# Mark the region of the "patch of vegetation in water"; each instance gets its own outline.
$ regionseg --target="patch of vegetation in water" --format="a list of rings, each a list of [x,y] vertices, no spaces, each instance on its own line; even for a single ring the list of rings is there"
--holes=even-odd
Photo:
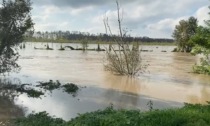
[[[13,95],[19,96],[18,95],[19,93],[22,94],[24,93],[28,95],[28,97],[38,98],[43,95],[45,94],[41,91],[37,90],[36,90],[30,87],[26,87],[26,86],[30,86],[30,84],[15,85],[10,85],[10,84],[8,85],[3,85],[1,88],[1,90],[11,90],[13,91]]]
[[[70,83],[68,83],[62,86],[64,89],[64,91],[70,94],[76,93],[79,89],[80,88],[76,85],[72,83],[68,84]]]
[[[39,82],[39,86],[38,84],[37,87],[40,87],[46,90],[53,91],[53,90],[62,88],[64,92],[68,93],[69,94],[73,94],[74,97],[75,95],[79,89],[79,88],[76,84],[70,83],[68,83],[63,85],[57,80],[55,83],[53,80],[49,80],[49,82]]]
[[[25,93],[29,96],[28,97],[38,98],[43,95],[45,94],[41,91],[36,90],[32,89],[26,89],[28,90],[24,90],[23,93]]]
[[[12,92],[14,96],[19,96],[17,95],[22,94],[24,93],[28,95],[28,97],[37,98],[41,98],[39,97],[46,94],[43,91],[43,90],[52,92],[54,90],[59,89],[63,89],[63,91],[69,94],[72,94],[73,97],[75,97],[77,92],[79,89],[79,88],[76,84],[70,83],[64,84],[62,85],[58,80],[56,81],[50,80],[47,82],[38,82],[39,84],[35,86],[35,85],[30,84],[26,84],[16,85],[10,84],[4,85],[0,87],[0,91],[4,91],[8,90],[12,91]]]
[[[39,87],[40,87],[46,90],[53,91],[51,90],[59,89],[61,85],[61,83],[57,80],[55,83],[53,80],[49,80],[49,82],[37,82],[40,84],[36,86]]]
[[[83,114],[81,114],[77,117],[67,122],[57,118],[51,117],[45,112],[38,113],[36,114],[32,114],[27,117],[18,119],[15,121],[16,125],[17,126],[50,126],[104,126],[209,126],[210,124],[210,104],[208,103],[207,105],[195,104],[196,105],[189,104],[185,104],[185,106],[181,108],[173,109],[157,110],[153,110],[145,112],[141,112],[140,110],[124,110],[126,109],[115,110],[112,106],[105,109]]]

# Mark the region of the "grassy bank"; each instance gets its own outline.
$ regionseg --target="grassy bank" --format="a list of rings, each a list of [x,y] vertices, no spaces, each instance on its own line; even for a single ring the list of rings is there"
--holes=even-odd
[[[209,126],[210,124],[210,105],[199,105],[201,104],[194,105],[186,104],[183,108],[175,109],[157,110],[153,110],[146,112],[141,112],[138,110],[114,110],[113,107],[109,107],[104,110],[99,110],[94,112],[82,114],[75,118],[67,122],[63,120],[58,118],[54,118],[50,116],[45,112],[34,114],[29,115],[28,117],[15,120],[15,125],[18,126],[73,126]]]

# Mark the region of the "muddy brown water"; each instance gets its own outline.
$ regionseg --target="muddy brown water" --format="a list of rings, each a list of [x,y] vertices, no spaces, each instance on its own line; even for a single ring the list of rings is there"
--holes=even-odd
[[[45,92],[48,94],[40,98],[28,98],[27,95],[23,94],[13,100],[1,103],[0,108],[0,118],[14,118],[15,114],[17,116],[27,115],[33,111],[37,112],[46,111],[51,115],[68,120],[74,117],[79,113],[83,113],[105,108],[113,104],[115,108],[140,109],[143,111],[148,109],[147,103],[151,100],[154,108],[158,109],[176,107],[182,107],[184,102],[191,103],[200,103],[204,104],[208,101],[210,101],[210,77],[206,75],[192,74],[192,66],[199,61],[199,56],[191,56],[190,54],[180,53],[173,53],[174,46],[142,46],[141,50],[150,50],[147,52],[140,52],[144,63],[149,65],[145,72],[134,78],[116,75],[104,70],[103,64],[104,56],[104,52],[89,51],[85,52],[79,51],[73,51],[69,49],[62,51],[58,50],[61,44],[52,43],[48,44],[55,49],[53,50],[35,50],[34,47],[40,48],[45,47],[46,43],[26,43],[26,49],[19,50],[21,56],[18,62],[23,67],[19,73],[12,73],[8,76],[2,78],[16,82],[36,84],[38,81],[59,80],[63,83],[71,82],[81,86],[87,86],[79,91],[76,97],[74,97],[59,90],[56,90],[51,93]],[[80,47],[80,44],[62,44],[62,46],[70,45],[75,48]],[[97,48],[97,45],[92,44],[87,48]],[[1,102],[4,97],[0,97]],[[100,48],[104,48],[102,44]],[[22,111],[19,110],[20,107]]]

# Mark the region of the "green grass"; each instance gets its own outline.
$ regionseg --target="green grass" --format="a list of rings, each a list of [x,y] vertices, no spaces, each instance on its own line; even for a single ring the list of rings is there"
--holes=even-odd
[[[114,110],[113,107],[109,107],[104,110],[100,110],[93,112],[82,114],[75,118],[71,120],[66,122],[61,119],[51,117],[45,112],[38,113],[36,114],[32,114],[25,118],[18,119],[15,121],[16,126],[71,126],[209,126],[210,124],[210,105],[205,105],[195,104],[197,105],[186,104],[183,108],[175,109],[158,110],[154,110],[146,112],[141,112],[138,110],[123,110],[125,109],[118,110]]]

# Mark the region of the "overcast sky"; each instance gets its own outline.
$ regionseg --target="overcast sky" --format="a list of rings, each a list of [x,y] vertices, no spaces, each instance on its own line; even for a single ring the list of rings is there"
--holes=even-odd
[[[132,36],[145,36],[159,38],[171,38],[171,35],[176,24],[178,24],[179,20],[188,18],[191,16],[195,16],[199,21],[199,25],[204,25],[203,20],[210,18],[208,15],[208,5],[210,5],[210,0],[119,0],[120,6],[123,13],[123,28],[127,28]],[[56,31],[60,30],[65,31],[78,31],[94,33],[94,34],[101,33],[105,33],[103,22],[103,15],[106,15],[109,19],[109,23],[113,32],[118,33],[116,16],[117,16],[116,8],[116,4],[115,0],[32,0],[33,4],[32,17],[35,24],[35,31]]]

